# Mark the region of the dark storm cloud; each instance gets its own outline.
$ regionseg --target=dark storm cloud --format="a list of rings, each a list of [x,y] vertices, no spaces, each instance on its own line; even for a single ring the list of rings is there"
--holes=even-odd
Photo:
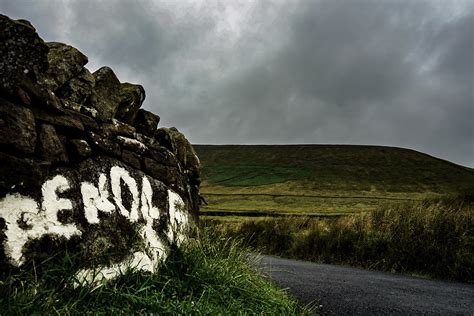
[[[389,145],[412,148],[463,164],[474,166],[474,119],[473,73],[474,5],[468,1],[407,1],[403,0],[371,1],[297,1],[230,1],[225,2],[89,1],[0,1],[0,12],[18,18],[23,17],[31,20],[45,39],[63,41],[76,46],[89,56],[91,71],[102,65],[111,65],[122,81],[138,82],[144,85],[148,95],[144,106],[161,115],[163,125],[176,125],[195,143],[340,143]]]

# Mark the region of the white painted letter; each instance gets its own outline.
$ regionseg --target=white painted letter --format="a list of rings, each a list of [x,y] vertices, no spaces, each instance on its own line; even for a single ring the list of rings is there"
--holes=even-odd
[[[141,210],[142,216],[146,217],[148,216],[152,218],[153,219],[158,219],[160,214],[159,209],[152,204],[153,192],[151,185],[147,177],[145,176],[144,175],[142,184],[141,205]]]
[[[99,179],[98,188],[93,185],[93,184],[86,182],[81,183],[81,194],[83,199],[85,216],[89,224],[95,224],[99,223],[98,212],[99,210],[106,213],[110,213],[115,210],[115,206],[108,200],[109,194],[106,188],[106,178],[105,174],[100,173]]]
[[[139,194],[136,181],[132,178],[126,169],[119,167],[115,166],[111,168],[110,174],[112,191],[113,193],[115,202],[123,216],[127,217],[130,221],[134,222],[138,220]],[[127,210],[123,204],[122,198],[121,183],[121,179],[127,185],[132,195],[132,200],[131,209]]]
[[[40,236],[44,233],[43,220],[38,218],[39,207],[38,203],[30,198],[16,193],[12,195],[9,194],[0,201],[0,217],[4,218],[7,228],[5,232],[5,239],[4,244],[5,250],[5,254],[13,265],[20,266],[24,261],[22,253],[23,247],[29,239],[31,234]],[[19,227],[18,221],[22,216],[28,216],[30,218],[26,219],[28,225],[33,226],[28,230],[24,230]]]
[[[69,182],[63,175],[57,175],[52,179],[45,182],[42,187],[43,200],[42,204],[42,208],[45,212],[46,220],[45,227],[48,232],[69,238],[75,235],[80,235],[81,233],[74,224],[64,224],[60,222],[57,217],[57,213],[62,210],[72,210],[72,202],[68,199],[58,198],[57,192],[62,193],[69,188]]]
[[[167,235],[171,243],[172,242],[176,242],[179,246],[185,237],[183,233],[187,227],[188,223],[188,213],[184,210],[185,206],[183,201],[179,195],[172,191],[168,189],[169,216],[170,224],[168,228]]]

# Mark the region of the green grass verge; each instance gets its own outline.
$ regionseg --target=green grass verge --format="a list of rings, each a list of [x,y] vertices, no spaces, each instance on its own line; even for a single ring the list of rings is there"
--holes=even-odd
[[[428,276],[474,283],[474,205],[471,200],[454,199],[450,200],[434,200],[390,205],[386,205],[372,212],[332,219],[322,219],[295,217],[218,222],[218,219],[205,220],[204,224],[212,227],[226,236],[242,238],[250,245],[264,253],[325,263],[342,264],[374,269]]]
[[[257,274],[251,264],[244,248],[237,241],[215,236],[204,230],[199,239],[191,240],[179,250],[173,252],[155,275],[149,275],[133,272],[127,273],[115,280],[100,286],[73,287],[74,261],[67,257],[42,263],[25,272],[12,274],[4,277],[0,283],[0,315],[35,314],[167,314],[243,315],[247,314],[286,315],[309,315],[309,311],[299,306],[297,302],[263,276]]]

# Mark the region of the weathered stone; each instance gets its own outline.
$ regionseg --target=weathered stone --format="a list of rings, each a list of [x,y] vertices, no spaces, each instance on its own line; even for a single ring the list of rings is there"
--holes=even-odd
[[[48,61],[47,56],[49,48],[38,35],[35,29],[29,22],[22,20],[15,21],[3,15],[0,15],[0,50],[0,96],[16,102],[41,106],[60,111],[62,107],[60,101],[53,95],[49,93],[36,83],[37,77],[46,71],[48,67]]]
[[[122,153],[122,160],[126,163],[135,168],[140,170],[141,168],[141,163],[140,156],[135,153],[128,150],[123,150]]]
[[[136,139],[144,144],[148,146],[154,146],[159,145],[157,141],[152,137],[147,136],[141,133],[136,133],[132,136]]]
[[[175,167],[179,165],[178,161],[173,153],[172,153],[166,148],[162,146],[158,146],[156,145],[152,147],[151,147],[147,153],[150,157],[158,163],[167,166],[173,166]]]
[[[88,157],[92,154],[92,150],[89,145],[87,141],[82,139],[72,139],[68,141],[68,147],[70,155],[69,155],[72,160],[80,160]]]
[[[72,101],[67,100],[63,100],[63,105],[65,109],[67,109],[80,113],[82,108],[82,105]]]
[[[64,113],[62,102],[53,92],[49,92],[41,87],[40,85],[34,82],[28,77],[24,77],[22,81],[16,86],[15,85],[15,90],[21,89],[27,94],[30,99],[30,103],[36,107],[48,110],[51,110],[60,113]]]
[[[103,67],[93,73],[95,81],[95,86],[89,98],[89,105],[97,111],[98,118],[104,121],[108,121],[113,118],[115,114],[120,101],[120,83],[115,74],[109,67]]]
[[[200,162],[198,157],[194,149],[185,136],[174,127],[170,128],[162,128],[158,130],[156,136],[161,144],[168,148],[168,150],[170,146],[183,167],[196,173],[199,173],[200,166]]]
[[[128,83],[122,83],[120,87],[120,100],[118,108],[115,117],[117,119],[128,124],[132,125],[135,119],[137,112],[141,106],[145,98],[145,91],[141,85],[139,85]]]
[[[11,266],[22,267],[31,259],[40,260],[62,252],[66,249],[80,249],[74,256],[80,270],[75,274],[78,281],[94,281],[94,271],[97,277],[95,281],[115,277],[131,268],[154,273],[159,262],[165,259],[173,245],[179,245],[183,240],[187,230],[191,228],[192,222],[183,198],[162,183],[133,168],[117,160],[105,157],[97,157],[84,160],[73,169],[67,168],[59,168],[43,178],[40,186],[30,187],[28,193],[23,190],[10,189],[8,194],[0,197],[0,216],[4,224],[0,234],[1,243],[0,255],[5,263]]]
[[[137,132],[141,133],[150,137],[154,137],[157,126],[160,120],[159,116],[143,109],[139,109],[136,116],[135,120],[134,125],[137,131]]]
[[[49,66],[46,72],[39,74],[38,80],[41,86],[42,86],[48,90],[54,92],[69,80],[73,78],[80,73],[84,66],[88,61],[87,57],[74,47],[62,43],[54,42],[45,43],[50,48],[47,56]]]
[[[173,137],[169,129],[167,128],[160,128],[155,131],[154,137],[157,142],[162,146],[166,148],[171,152],[176,155],[177,153],[177,146]]]
[[[89,116],[83,114],[76,111],[69,110],[65,110],[65,115],[73,118],[78,120],[88,129],[97,130],[99,129],[99,125],[94,119]]]
[[[166,130],[172,152],[164,147],[155,138],[155,130],[160,117],[139,109],[145,96],[142,86],[119,82],[112,70],[106,67],[100,69],[92,75],[83,66],[88,59],[73,47],[52,42],[50,53],[29,22],[13,20],[0,16],[0,96],[0,212],[0,273],[32,267],[27,262],[31,259],[39,262],[68,250],[73,252],[80,268],[75,279],[91,281],[96,270],[99,278],[113,278],[130,268],[154,273],[158,263],[164,259],[174,244],[180,244],[189,226],[189,217],[196,208],[199,197],[199,176],[184,167],[191,158],[182,158],[181,139],[171,130]],[[137,124],[139,129],[115,119],[114,114],[123,121]],[[49,55],[51,68],[46,70]],[[180,153],[180,162],[174,154]],[[184,153],[192,152],[188,147]]]
[[[72,110],[68,115],[51,113],[37,108],[32,108],[33,113],[35,118],[40,121],[49,123],[53,125],[58,126],[65,127],[74,130],[80,131],[84,131],[84,126],[81,121],[81,120],[75,117],[71,116]]]
[[[112,123],[105,123],[100,126],[100,127],[102,134],[106,135],[109,137],[113,138],[118,135],[124,136],[132,138],[135,138],[136,131],[134,127],[127,124],[121,122],[115,119],[112,119]]]
[[[27,158],[20,158],[0,152],[0,195],[3,196],[6,192],[10,192],[14,190],[41,186],[43,180],[49,169],[49,163],[43,162],[39,163]]]
[[[86,106],[82,105],[80,109],[80,112],[84,114],[94,118],[94,119],[98,119],[99,118],[98,111],[96,109]]]
[[[124,148],[131,150],[140,154],[143,154],[149,148],[142,143],[137,140],[130,138],[122,136],[117,136],[116,138],[119,144]]]
[[[42,39],[38,35],[34,27],[29,23],[23,20],[13,20],[5,16],[0,14],[0,48],[0,89],[9,95],[13,95],[15,87],[22,83],[26,76],[34,79],[35,73],[39,73],[44,72],[48,66],[47,54],[49,49]]]
[[[95,80],[93,76],[87,68],[83,68],[79,74],[75,77],[69,80],[58,90],[57,95],[65,101],[73,102],[82,105],[86,103],[88,97],[90,96],[95,85]]]
[[[144,163],[145,171],[147,172],[153,177],[161,181],[165,181],[168,182],[168,169],[169,167],[162,165],[158,163],[152,159],[146,158],[143,159]]]
[[[40,146],[40,154],[43,159],[49,162],[68,162],[68,159],[66,151],[61,141],[57,135],[54,126],[46,124],[42,124],[40,128],[39,138]]]
[[[183,175],[181,175],[176,167],[165,166],[158,163],[152,159],[146,158],[143,159],[145,170],[147,172],[153,177],[163,182],[177,192],[180,193],[186,192],[184,182]]]
[[[109,154],[116,157],[120,157],[121,156],[121,152],[120,147],[118,144],[107,138],[102,137],[96,133],[90,132],[89,131],[88,135],[91,141],[93,148],[97,150],[101,153]]]
[[[70,116],[79,121],[86,127],[93,130],[97,130],[99,129],[99,125],[95,119],[90,115],[85,114],[83,114],[88,112],[84,111],[84,106],[81,105],[71,101],[64,101],[64,105],[63,116]]]
[[[25,105],[31,105],[31,99],[28,93],[23,89],[19,87],[15,87],[14,91],[15,93],[15,95],[20,102]]]
[[[35,152],[36,137],[35,122],[33,114],[30,109],[13,104],[0,98],[0,144],[4,150],[8,148],[20,151],[27,154],[31,154]]]

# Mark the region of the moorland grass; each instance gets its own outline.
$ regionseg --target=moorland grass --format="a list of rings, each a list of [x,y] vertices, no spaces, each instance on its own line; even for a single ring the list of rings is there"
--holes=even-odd
[[[474,190],[474,170],[412,150],[400,148],[380,146],[336,145],[194,145],[202,164],[203,191],[212,193],[219,185],[234,189],[246,187],[257,193],[267,185],[289,182],[294,183],[301,195],[304,191],[319,192],[327,190],[333,193],[356,191],[374,192],[374,194],[421,192],[455,193]],[[275,188],[274,194],[284,194],[285,186]]]
[[[189,240],[180,250],[175,250],[155,275],[145,275],[135,272],[128,272],[117,279],[99,286],[87,286],[73,287],[75,266],[74,260],[66,256],[58,260],[50,260],[22,273],[18,272],[4,277],[0,283],[0,315],[37,314],[176,314],[194,314],[217,315],[231,314],[240,315],[251,314],[282,315],[295,315],[308,314],[309,310],[302,308],[282,290],[273,285],[268,279],[256,273],[248,258],[247,251],[236,241],[214,235],[205,230],[198,239]]]
[[[472,199],[452,199],[390,204],[380,207],[376,211],[334,219],[320,219],[296,217],[276,218],[219,223],[215,220],[204,221],[204,225],[212,226],[226,236],[242,239],[249,245],[264,253],[325,263],[349,265],[372,269],[414,274],[437,278],[452,279],[470,283],[474,282],[474,217]]]
[[[196,145],[195,148],[202,162],[202,179],[201,192],[210,205],[202,205],[203,212],[261,212],[288,215],[321,215],[357,213],[372,211],[388,201],[393,203],[424,199],[469,192],[474,192],[474,169],[461,166],[409,149],[379,146],[315,145],[273,145],[263,146],[237,145],[233,146],[217,145]]]

